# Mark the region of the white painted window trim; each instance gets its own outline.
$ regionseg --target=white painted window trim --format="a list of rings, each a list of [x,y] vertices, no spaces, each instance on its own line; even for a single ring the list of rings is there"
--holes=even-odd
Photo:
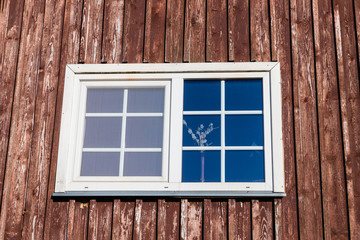
[[[207,192],[213,195],[221,196],[223,192],[239,192],[252,194],[260,192],[264,195],[276,193],[284,193],[284,165],[282,133],[281,96],[281,90],[280,67],[279,63],[269,62],[265,63],[199,63],[165,64],[93,64],[67,65],[66,70],[59,146],[55,192],[59,193],[74,192],[86,192],[90,194],[96,192],[119,192],[131,194],[137,192],[139,196],[143,192],[151,192],[155,195],[162,195],[167,192],[171,195],[178,195],[184,192],[200,196]],[[265,183],[252,182],[248,183],[181,183],[182,131],[182,125],[183,80],[212,78],[221,80],[231,78],[263,78],[264,98],[264,140],[265,166]],[[165,83],[168,90],[166,94],[165,109],[169,109],[170,113],[164,113],[164,121],[170,123],[169,129],[164,131],[164,140],[169,146],[164,145],[164,151],[167,155],[163,165],[163,177],[147,177],[139,179],[120,177],[79,177],[77,173],[80,165],[79,154],[82,148],[82,142],[78,140],[83,131],[85,111],[86,87],[97,86],[118,86],[119,82],[123,86],[127,84],[131,86],[142,86],[156,82],[160,84]],[[243,112],[249,114],[262,114],[254,110],[254,112]],[[171,141],[165,141],[168,136]]]

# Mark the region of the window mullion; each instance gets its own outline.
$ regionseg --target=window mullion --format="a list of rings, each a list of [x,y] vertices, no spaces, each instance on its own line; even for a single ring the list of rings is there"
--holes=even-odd
[[[124,93],[123,110],[122,129],[121,141],[120,158],[120,169],[119,173],[121,178],[123,175],[124,164],[125,146],[126,128],[126,123],[127,115],[126,117],[127,111],[128,93],[128,89],[124,89]]]
[[[221,80],[221,182],[225,182],[225,81],[223,80]]]

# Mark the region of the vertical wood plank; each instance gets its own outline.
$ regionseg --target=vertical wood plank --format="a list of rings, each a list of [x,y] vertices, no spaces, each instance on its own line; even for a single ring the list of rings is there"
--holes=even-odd
[[[24,0],[19,0],[15,1],[8,1],[8,7],[3,11],[10,12],[16,12],[19,14],[9,14],[6,23],[4,30],[6,38],[4,39],[2,52],[4,57],[1,61],[1,76],[0,87],[1,91],[0,98],[0,170],[0,205],[2,200],[4,179],[6,162],[10,131],[11,113],[13,102],[16,71],[19,53],[20,38],[22,22],[22,16],[24,5]]]
[[[360,183],[358,180],[360,177],[360,118],[360,104],[359,81],[359,64],[356,60],[356,36],[354,24],[353,5],[352,0],[341,1],[335,0],[333,3],[334,18],[337,59],[339,89],[340,95],[340,100],[342,127],[343,147],[344,151],[346,172],[347,190],[348,207],[350,230],[350,235],[351,239],[360,239],[360,227],[358,223],[360,222]],[[355,0],[355,6],[358,6]]]
[[[58,148],[60,129],[61,117],[62,101],[64,84],[65,70],[66,64],[71,64],[78,63],[79,50],[82,7],[83,0],[66,0],[62,39],[61,58],[59,73],[58,87],[55,114],[55,124],[53,138],[53,145],[51,157],[50,174],[49,180],[48,195],[46,209],[44,239],[65,239],[66,231],[68,202],[66,201],[54,201],[51,197],[54,191],[55,186],[57,159]],[[76,203],[74,207],[78,207]],[[85,211],[80,211],[81,213]]]
[[[143,55],[144,33],[145,9],[145,0],[129,0],[125,2],[125,12],[123,46],[123,62],[134,63],[138,63],[142,62]]]
[[[293,107],[293,94],[291,68],[291,50],[289,4],[289,0],[270,0],[270,4],[272,60],[280,62],[281,72],[282,98],[282,108],[283,134],[284,148],[284,154],[285,184],[286,198],[278,199],[274,199],[275,231],[275,238],[279,240],[284,239],[298,239],[298,225],[297,208],[296,177],[295,166],[294,125],[293,120],[294,116]]]
[[[7,29],[7,25],[9,17],[10,1],[2,1],[4,2],[0,3],[0,29],[2,29],[2,31],[0,31],[0,72],[1,74],[3,64],[4,56],[4,48],[6,40]],[[22,15],[20,11],[18,15]]]
[[[157,63],[164,62],[164,57],[165,35],[165,26],[166,4],[166,0],[147,0],[146,14],[145,33],[144,58],[144,62]]]
[[[291,12],[292,54],[293,76],[294,108],[296,159],[297,182],[298,194],[299,228],[299,237],[302,239],[323,239],[323,233],[322,210],[321,202],[320,179],[318,139],[316,103],[316,94],[313,43],[311,8],[311,1],[291,0],[290,5]]]
[[[133,239],[145,239],[147,240],[156,239],[156,218],[157,206],[156,202],[146,202],[142,200],[136,200],[135,217],[134,226]]]
[[[229,199],[228,202],[228,231],[229,239],[244,240],[250,240],[251,238],[251,208],[250,201],[237,201],[234,199]]]
[[[204,223],[203,221],[204,227],[203,225],[204,231],[204,239],[227,239],[227,202],[223,201],[213,201],[209,199],[205,199],[204,202]]]
[[[186,233],[182,234],[182,236],[186,236],[188,238],[183,238],[181,239],[198,240],[203,239],[203,231],[202,233],[203,225],[203,203],[198,201],[189,201],[187,200],[182,202],[182,204],[187,204],[187,208],[186,206],[182,206],[182,209],[187,209],[187,224],[186,229],[182,229],[181,231],[183,231],[187,230]],[[185,223],[184,226],[185,228]]]
[[[185,23],[184,46],[184,62],[205,62],[205,32],[206,10],[206,0],[187,0],[185,8]]]
[[[117,199],[115,201],[114,199],[113,214],[113,222],[112,220],[113,228],[112,239],[131,240],[133,235],[134,215],[135,202],[131,201],[127,202],[119,201],[121,200]]]
[[[270,61],[271,57],[270,44],[269,21],[269,15],[268,0],[250,0],[250,26],[251,48],[251,61]]]
[[[111,239],[112,231],[111,233],[112,219],[112,210],[113,210],[112,206],[113,202],[105,202],[93,200],[90,200],[89,215],[88,238],[89,239],[98,240],[105,239],[103,240],[110,239]]]
[[[157,239],[165,240],[170,239],[179,239],[179,223],[180,207],[180,203],[177,201],[166,201],[162,199],[158,199],[157,220]]]
[[[69,200],[69,208],[67,228],[67,239],[70,240],[85,240],[87,239],[88,221],[89,203],[87,202],[81,202],[73,200]]]
[[[167,2],[166,25],[166,29],[165,52],[165,62],[175,62],[177,63],[182,62],[183,58],[184,30],[184,12],[185,0],[172,0]]]
[[[100,63],[101,57],[102,26],[103,20],[103,14],[104,0],[84,0],[81,34],[80,51],[79,62],[88,63]]]
[[[229,57],[229,61],[237,61],[235,62],[249,61],[250,57],[250,44],[249,40],[250,38],[249,33],[250,35],[249,12],[249,0],[228,0],[228,41]]]
[[[23,216],[26,184],[33,129],[33,125],[35,109],[35,102],[39,65],[42,32],[44,17],[45,1],[32,2],[27,0],[24,7],[23,24],[21,34],[21,39],[17,72],[16,77],[16,82],[12,115],[7,162],[6,167],[3,195],[0,232],[0,238],[7,238],[12,239],[21,238],[21,227]]]
[[[252,233],[253,239],[273,239],[273,233],[272,212],[272,202],[270,201],[258,200],[253,200],[252,203]]]
[[[355,26],[357,38],[356,41],[357,41],[358,57],[358,64],[360,64],[360,31],[360,2],[356,0],[354,0],[353,4],[355,5],[353,7],[355,15],[354,17],[355,19]]]
[[[181,209],[180,226],[180,240],[187,240],[188,238],[188,234],[187,236],[188,230],[188,200],[186,199],[181,199]]]
[[[43,239],[45,213],[50,163],[55,112],[53,110],[56,105],[56,100],[60,60],[61,38],[65,0],[59,1],[51,0],[46,2],[44,26],[42,41],[41,58],[36,101],[35,113],[34,132],[31,145],[31,152],[26,196],[25,211],[22,234],[22,239]]]
[[[113,63],[121,63],[122,55],[123,26],[124,14],[124,0],[105,0],[104,21],[103,37],[102,48],[102,62]]]
[[[319,128],[320,152],[321,164],[322,192],[324,231],[324,239],[348,239],[348,222],[346,196],[346,189],[344,165],[342,146],[339,144],[342,140],[341,131],[338,88],[337,84],[336,63],[333,23],[333,18],[331,13],[332,7],[332,1],[325,1],[313,0],[313,11],[315,55],[317,89]]]
[[[227,41],[228,34],[227,33],[227,0],[207,0],[207,23],[206,56],[206,61],[213,62],[227,62],[228,58]]]

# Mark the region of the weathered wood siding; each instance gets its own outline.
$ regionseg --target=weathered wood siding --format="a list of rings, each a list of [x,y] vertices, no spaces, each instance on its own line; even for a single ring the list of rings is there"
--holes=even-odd
[[[183,239],[356,239],[360,239],[360,97],[359,91],[360,49],[360,2],[356,0],[38,0],[0,0],[0,201],[1,205],[0,224],[0,239]],[[281,63],[283,111],[283,131],[285,158],[286,197],[279,199],[193,199],[149,198],[51,199],[54,189],[65,66],[71,63],[151,63],[206,62],[245,61],[277,61]]]

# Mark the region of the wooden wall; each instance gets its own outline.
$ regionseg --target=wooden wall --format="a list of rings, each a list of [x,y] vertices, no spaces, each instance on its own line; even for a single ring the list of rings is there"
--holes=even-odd
[[[360,1],[355,0],[0,0],[0,190],[1,211],[0,222],[0,239],[169,239],[360,239],[360,97],[359,93]],[[86,199],[62,199],[54,201],[51,197],[54,188],[65,65],[71,63],[104,63],[221,62],[228,61],[277,61],[281,63],[283,111],[283,137],[285,141],[286,197],[279,199],[186,199],[156,198]]]

